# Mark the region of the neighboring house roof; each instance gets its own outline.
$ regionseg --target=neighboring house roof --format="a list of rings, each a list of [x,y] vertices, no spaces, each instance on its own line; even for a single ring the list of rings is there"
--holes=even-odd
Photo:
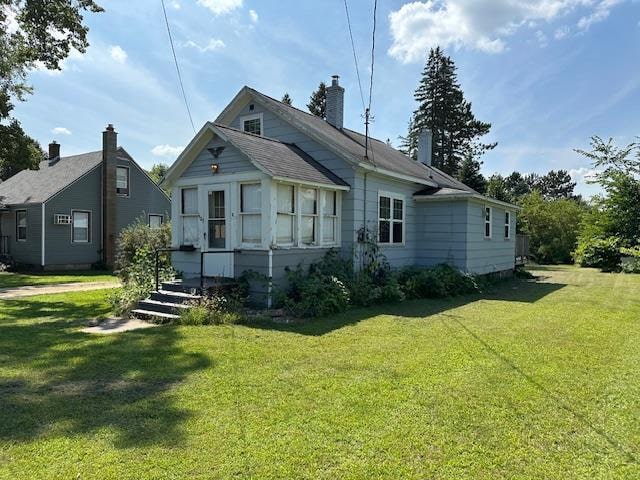
[[[44,202],[101,164],[102,160],[102,150],[72,156],[62,157],[54,164],[50,166],[47,160],[39,163],[39,170],[24,170],[9,178],[0,184],[0,202],[4,205],[35,204]],[[128,154],[121,147],[117,149],[120,154],[129,158]]]
[[[339,186],[348,187],[347,183],[303,151],[295,145],[238,130],[224,125],[214,124],[213,130],[243,153],[262,171],[272,177]]]

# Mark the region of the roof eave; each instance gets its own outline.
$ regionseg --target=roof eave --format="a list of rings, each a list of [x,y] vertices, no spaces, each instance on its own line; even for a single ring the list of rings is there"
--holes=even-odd
[[[469,192],[470,193],[459,193],[435,195],[414,195],[413,198],[417,201],[436,201],[459,200],[476,200],[497,205],[514,210],[521,210],[522,207],[478,194]]]

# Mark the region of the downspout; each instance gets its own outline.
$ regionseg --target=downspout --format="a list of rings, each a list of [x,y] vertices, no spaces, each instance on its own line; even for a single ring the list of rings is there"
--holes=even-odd
[[[46,202],[43,202],[41,208],[41,238],[41,265],[44,270],[46,257],[45,254],[45,250],[46,240],[45,235],[46,231],[45,227],[46,207]]]
[[[267,305],[268,309],[272,307],[272,303],[273,273],[273,251],[271,247],[269,247],[268,254],[268,288]]]
[[[363,235],[367,236],[367,177],[369,172],[365,170],[364,175],[364,184],[363,207],[363,225],[364,229],[363,231]],[[361,270],[364,267],[362,253],[360,256]],[[366,242],[366,238],[362,238],[363,242]]]

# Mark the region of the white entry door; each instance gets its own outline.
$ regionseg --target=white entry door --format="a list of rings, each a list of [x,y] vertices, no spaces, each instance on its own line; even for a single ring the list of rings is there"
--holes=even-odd
[[[204,254],[204,275],[208,277],[233,277],[233,253],[228,253],[232,249],[231,232],[231,223],[229,189],[228,185],[209,186],[205,190],[206,197],[205,208],[204,243],[203,252],[222,252]]]

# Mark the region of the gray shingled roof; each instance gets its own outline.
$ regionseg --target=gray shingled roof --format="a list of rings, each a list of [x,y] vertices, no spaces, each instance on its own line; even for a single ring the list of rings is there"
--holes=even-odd
[[[348,186],[348,184],[296,146],[276,140],[244,132],[224,125],[214,124],[228,140],[231,144],[237,148],[268,174],[272,176],[329,185]]]
[[[246,87],[259,100],[267,105],[270,110],[288,120],[295,125],[301,125],[319,135],[360,161],[392,172],[416,177],[430,183],[434,182],[443,187],[448,187],[476,193],[474,190],[436,168],[427,166],[413,160],[401,152],[391,147],[381,140],[370,138],[369,144],[370,150],[368,158],[364,158],[364,151],[365,139],[364,135],[349,129],[338,129],[321,118],[283,103],[256,90]]]
[[[73,156],[63,157],[53,166],[49,166],[47,161],[41,162],[38,170],[24,170],[11,177],[0,184],[0,204],[5,205],[42,203],[79,178],[90,171],[102,162],[102,150]]]

